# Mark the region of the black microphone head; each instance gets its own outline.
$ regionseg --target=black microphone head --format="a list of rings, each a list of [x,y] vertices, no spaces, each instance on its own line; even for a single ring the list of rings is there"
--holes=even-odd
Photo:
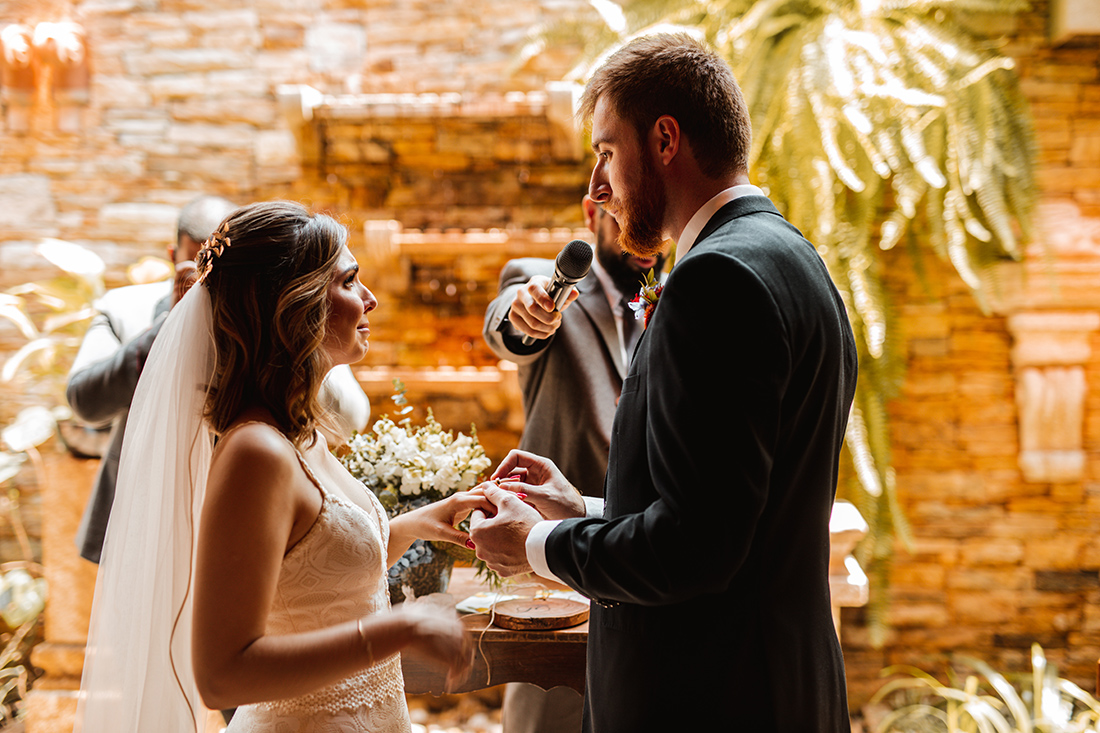
[[[593,247],[583,240],[576,239],[569,242],[561,251],[555,260],[556,270],[569,280],[579,280],[585,277],[590,269],[593,256]]]

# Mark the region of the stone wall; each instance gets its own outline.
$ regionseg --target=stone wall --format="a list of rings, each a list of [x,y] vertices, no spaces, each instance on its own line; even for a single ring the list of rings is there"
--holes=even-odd
[[[1051,7],[1064,4],[1064,0],[1031,2],[1032,10],[1021,17],[1003,52],[1016,60],[1023,91],[1030,101],[1037,140],[1037,185],[1044,200],[1069,200],[1077,204],[1085,216],[1100,217],[1100,35],[1081,36],[1053,48],[1048,39]]]
[[[944,264],[926,257],[927,281],[919,281],[913,261],[903,252],[889,252],[890,298],[900,304],[896,326],[908,356],[907,371],[899,396],[890,406],[893,431],[892,447],[900,505],[912,527],[912,547],[897,542],[891,574],[888,618],[892,628],[884,648],[871,647],[865,609],[845,609],[842,615],[851,704],[858,707],[881,685],[876,672],[892,664],[910,664],[940,674],[950,653],[977,655],[1005,673],[1030,669],[1030,644],[1038,642],[1064,674],[1087,690],[1094,691],[1100,647],[1100,422],[1096,413],[1100,368],[1100,342],[1094,321],[1100,300],[1094,286],[1100,273],[1100,239],[1092,238],[1087,273],[1093,289],[1071,307],[1028,309],[1029,314],[1086,319],[1079,336],[1086,351],[1077,365],[1089,391],[1078,404],[1078,449],[1085,462],[1079,474],[1071,477],[1025,478],[1019,395],[1028,369],[1020,359],[1021,334],[1014,335],[1010,326],[1024,309],[985,314]],[[1029,284],[1043,295],[1072,285],[1072,275],[1054,276],[1035,261]],[[1052,434],[1066,423],[1054,417],[1041,428]],[[1057,226],[1074,226],[1063,215]]]
[[[458,94],[323,96],[311,110],[311,120],[300,123],[303,145],[319,178],[333,183],[341,192],[343,206],[361,217],[397,219],[406,227],[464,229],[545,227],[548,223],[577,222],[580,198],[587,185],[589,170],[582,162],[582,137],[572,119],[577,86],[560,84],[543,91],[497,95],[483,94],[468,100]]]
[[[92,76],[90,103],[79,111],[83,126],[76,133],[58,130],[58,106],[43,87],[27,109],[9,105],[0,141],[0,288],[52,273],[31,248],[40,237],[56,237],[88,245],[108,262],[108,286],[123,284],[122,269],[142,255],[160,254],[173,238],[177,208],[198,193],[217,193],[239,202],[278,197],[296,198],[345,216],[355,243],[366,219],[399,218],[408,209],[410,226],[543,226],[579,222],[578,210],[569,211],[565,200],[579,196],[586,173],[576,160],[552,160],[551,173],[538,170],[548,142],[537,103],[509,118],[504,93],[542,92],[568,69],[568,47],[524,65],[515,59],[532,26],[584,9],[584,2],[449,3],[261,0],[240,11],[212,1],[103,0],[76,4],[74,17],[87,30]],[[466,105],[431,128],[419,103],[421,120],[397,120],[401,141],[387,140],[388,196],[368,192],[369,164],[353,175],[342,166],[316,165],[310,147],[299,143],[277,92],[282,85],[309,85],[320,93],[460,94]],[[0,3],[0,23],[53,21],[64,8],[10,0]],[[504,163],[497,182],[473,180],[462,171],[461,156],[479,158],[482,173]],[[0,354],[19,343],[10,324],[0,320]],[[456,203],[477,201],[482,208],[466,216],[453,216]],[[13,127],[16,111],[29,117],[26,132]],[[338,125],[325,123],[334,133],[329,148],[341,151]],[[21,400],[15,395],[0,411],[4,421]]]
[[[52,274],[32,248],[41,236],[86,243],[108,262],[108,285],[122,285],[124,266],[142,255],[161,253],[172,239],[178,206],[200,192],[220,193],[240,202],[285,195],[333,211],[347,221],[367,281],[380,298],[369,356],[356,370],[378,413],[386,410],[391,377],[407,379],[413,403],[433,406],[444,425],[464,430],[474,420],[493,457],[500,457],[518,434],[513,376],[499,367],[480,339],[481,318],[501,263],[516,254],[553,254],[581,221],[578,201],[589,171],[554,112],[555,81],[570,67],[565,49],[532,65],[513,62],[529,26],[586,7],[581,0],[431,3],[405,0],[257,0],[242,11],[208,0],[89,0],[77,6],[92,48],[92,96],[77,134],[53,129],[55,107],[41,95],[24,134],[0,127],[0,289]],[[853,707],[866,702],[886,664],[908,662],[933,671],[948,651],[967,651],[1003,668],[1025,668],[1029,642],[1038,640],[1074,681],[1092,690],[1100,635],[1100,334],[1086,331],[1087,354],[1079,363],[1087,387],[1079,442],[1086,461],[1074,480],[1024,480],[1018,390],[1027,365],[1017,354],[1019,314],[1097,311],[1100,288],[1078,287],[1076,300],[1066,306],[1064,285],[1075,276],[1099,285],[1088,227],[1100,217],[1100,42],[1085,37],[1055,48],[1046,40],[1048,5],[1040,0],[1019,21],[998,21],[1032,106],[1039,148],[1038,174],[1043,201],[1073,205],[1052,217],[1041,239],[1052,243],[1071,219],[1082,252],[1062,278],[1063,293],[1038,298],[1041,266],[1010,266],[1005,282],[1028,268],[1030,295],[985,314],[946,265],[930,258],[919,267],[900,249],[882,254],[909,364],[901,395],[891,406],[899,498],[913,526],[913,548],[898,547],[891,585],[891,634],[884,649],[871,648],[861,611],[845,610],[843,635]],[[0,384],[0,424],[40,396]],[[31,20],[46,4],[0,1],[0,23]],[[20,476],[32,532],[41,524],[34,476]],[[0,359],[21,342],[7,322],[0,319]],[[0,558],[14,547],[0,526]]]

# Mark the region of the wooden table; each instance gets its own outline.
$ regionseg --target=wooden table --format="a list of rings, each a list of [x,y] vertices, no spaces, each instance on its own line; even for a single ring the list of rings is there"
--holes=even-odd
[[[588,624],[556,631],[512,631],[490,625],[489,615],[469,615],[462,619],[477,643],[474,668],[464,683],[449,692],[465,692],[517,681],[533,683],[545,689],[561,686],[571,687],[583,695]],[[837,502],[833,508],[830,524],[830,581],[834,621],[839,636],[840,606],[860,606],[867,602],[868,580],[850,553],[868,528],[856,509],[845,502]],[[441,694],[445,692],[445,673],[436,667],[405,654],[402,661],[407,692]],[[475,569],[455,567],[448,593],[456,603],[487,588],[474,579]],[[1100,688],[1100,662],[1098,662],[1098,688]]]
[[[433,664],[408,654],[403,655],[402,662],[406,692],[414,694],[437,694],[466,692],[511,682],[528,682],[547,689],[559,686],[570,687],[584,695],[585,663],[588,629],[588,623],[562,630],[514,631],[491,625],[489,614],[462,615],[462,620],[473,636],[475,644],[475,662],[467,679],[460,685],[449,690],[445,689],[445,671]],[[453,572],[448,591],[455,603],[488,588],[474,578],[474,568],[456,567]],[[530,593],[525,587],[515,594]]]

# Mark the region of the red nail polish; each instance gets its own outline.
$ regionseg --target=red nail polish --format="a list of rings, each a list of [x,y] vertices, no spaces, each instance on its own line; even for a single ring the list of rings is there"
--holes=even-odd
[[[471,539],[467,539],[465,543],[466,547],[470,549],[471,550],[475,550],[476,548],[475,544]]]
[[[526,499],[527,497],[527,493],[518,492],[517,491],[516,496],[521,499]]]

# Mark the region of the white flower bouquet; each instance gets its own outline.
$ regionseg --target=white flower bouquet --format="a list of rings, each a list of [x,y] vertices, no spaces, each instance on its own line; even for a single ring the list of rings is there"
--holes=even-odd
[[[396,422],[386,415],[377,420],[368,432],[355,434],[335,452],[344,466],[377,496],[390,518],[476,486],[491,463],[477,439],[476,429],[471,425],[470,435],[443,430],[429,407],[424,425],[415,428],[408,416]],[[410,589],[418,595],[445,591],[455,558],[473,564],[490,585],[498,585],[499,579],[471,550],[448,543],[418,540],[388,572],[391,601],[397,603],[404,599]],[[395,379],[396,393],[392,398],[398,407],[398,416],[407,415],[413,408],[406,403],[404,384]]]
[[[492,465],[477,440],[476,432],[471,425],[471,436],[444,430],[429,408],[425,425],[413,428],[408,418],[395,423],[388,415],[376,421],[369,432],[352,436],[339,458],[345,467],[377,495],[391,517],[409,510],[446,497],[458,491],[468,490],[480,482],[482,473]]]

